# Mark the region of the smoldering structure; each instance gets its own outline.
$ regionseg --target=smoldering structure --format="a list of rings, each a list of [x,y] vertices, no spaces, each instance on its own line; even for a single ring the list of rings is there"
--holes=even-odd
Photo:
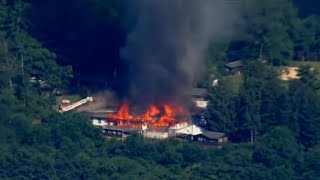
[[[122,138],[126,138],[132,131],[139,133],[144,137],[162,139],[174,137],[199,141],[211,144],[221,145],[227,142],[227,138],[224,133],[206,131],[192,123],[191,108],[186,107],[186,99],[191,101],[191,94],[188,99],[189,93],[201,74],[204,63],[206,49],[211,42],[215,43],[224,39],[232,34],[233,25],[237,20],[237,9],[233,3],[239,1],[222,0],[128,0],[129,5],[128,18],[128,34],[126,46],[122,48],[121,53],[128,70],[128,84],[122,81],[123,87],[127,87],[127,98],[121,102],[118,110],[104,114],[90,112],[89,116],[92,120],[93,125],[101,127],[105,136]],[[196,93],[198,97],[203,93]]]
[[[210,42],[217,42],[222,40],[232,34],[233,25],[238,19],[237,12],[238,10],[230,0],[136,0],[129,2],[129,10],[127,16],[129,20],[130,27],[128,27],[129,34],[128,34],[126,46],[121,50],[121,54],[128,66],[129,85],[128,96],[132,104],[146,107],[151,104],[176,103],[182,103],[184,95],[188,93],[201,74],[204,62],[205,51]]]

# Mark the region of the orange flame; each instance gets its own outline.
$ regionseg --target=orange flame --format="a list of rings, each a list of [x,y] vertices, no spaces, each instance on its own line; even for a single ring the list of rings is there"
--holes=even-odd
[[[143,125],[147,125],[148,127],[152,127],[156,128],[161,127],[169,127],[169,126],[177,123],[177,117],[185,117],[185,111],[183,107],[177,106],[174,107],[167,104],[161,105],[159,109],[156,105],[151,105],[144,114],[140,115],[131,115],[129,109],[129,107],[128,103],[124,103],[120,108],[118,112],[118,113],[108,115],[108,118],[113,121],[119,126],[141,127]],[[187,121],[184,118],[183,121]]]

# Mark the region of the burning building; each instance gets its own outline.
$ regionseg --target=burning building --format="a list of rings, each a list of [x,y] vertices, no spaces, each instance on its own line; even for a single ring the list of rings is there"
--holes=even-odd
[[[152,105],[142,114],[136,114],[131,112],[128,103],[123,103],[118,112],[107,115],[108,124],[112,124],[113,126],[122,127],[125,129],[131,128],[134,129],[140,129],[143,133],[144,137],[150,138],[163,139],[173,136],[169,132],[169,128],[177,125],[183,122],[187,122],[188,118],[186,115],[186,110],[182,107],[178,106],[174,106],[167,104],[160,106]]]
[[[111,110],[90,112],[91,113],[85,113],[91,118],[93,125],[101,128],[104,136],[113,138],[124,139],[133,134],[138,134],[145,138],[159,139],[176,138],[184,139],[186,140],[200,142],[204,144],[220,146],[228,142],[228,139],[225,133],[207,131],[193,124],[192,123],[185,108],[178,106],[167,105],[167,104],[160,106],[151,105],[143,114],[137,114],[130,111],[129,103],[123,103],[118,111]]]
[[[128,34],[124,47],[120,51],[120,55],[126,70],[124,83],[120,82],[123,91],[122,96],[129,100],[121,105],[117,113],[107,113],[104,120],[95,120],[94,123],[106,129],[108,134],[120,135],[125,132],[118,129],[140,129],[148,137],[154,137],[165,138],[169,137],[176,132],[177,128],[172,128],[185,123],[188,125],[192,124],[189,109],[192,102],[191,98],[185,98],[191,93],[192,89],[202,75],[204,67],[205,53],[209,45],[215,43],[222,42],[229,36],[238,17],[236,9],[229,1],[211,0],[203,0],[199,1],[193,0],[137,0],[133,1],[128,1],[128,7],[126,27]],[[208,101],[201,99],[202,94],[201,90],[194,101],[196,106],[202,111],[207,107]]]
[[[140,115],[135,115],[130,112],[129,105],[128,103],[124,103],[120,108],[118,112],[113,114],[109,114],[108,117],[109,120],[114,122],[115,125],[120,126],[125,126],[138,127],[147,126],[147,127],[152,129],[152,128],[156,129],[157,128],[169,127],[179,122],[187,121],[187,117],[186,115],[187,111],[182,107],[178,106],[174,106],[167,104],[161,105],[163,106],[150,105],[150,106],[146,111],[146,112]]]

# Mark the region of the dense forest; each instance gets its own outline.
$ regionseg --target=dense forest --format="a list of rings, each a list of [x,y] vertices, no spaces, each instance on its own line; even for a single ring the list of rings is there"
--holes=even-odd
[[[126,68],[119,54],[119,49],[123,46],[126,33],[126,21],[123,17],[127,0],[65,0],[32,1],[24,0],[0,0],[0,151],[0,179],[186,179],[320,179],[320,82],[318,70],[307,66],[301,66],[299,72],[300,79],[283,82],[278,77],[278,69],[289,62],[320,61],[320,3],[314,0],[242,0],[251,6],[244,6],[243,23],[239,24],[239,33],[224,43],[213,44],[208,48],[206,72],[199,86],[208,88],[210,93],[210,104],[205,114],[207,123],[202,126],[210,130],[226,132],[232,142],[220,149],[182,141],[170,140],[163,141],[142,139],[135,135],[123,141],[103,138],[99,129],[92,126],[88,118],[76,113],[57,113],[51,108],[56,102],[54,90],[58,88],[78,87],[79,89],[91,87],[93,91],[106,88],[118,91],[126,79]],[[237,88],[226,79],[223,66],[226,62],[240,59],[245,62],[242,84]],[[29,81],[35,74],[46,83],[35,84]],[[218,86],[211,87],[212,75],[221,79]],[[115,69],[119,75],[114,77]],[[250,140],[253,133],[255,138]]]

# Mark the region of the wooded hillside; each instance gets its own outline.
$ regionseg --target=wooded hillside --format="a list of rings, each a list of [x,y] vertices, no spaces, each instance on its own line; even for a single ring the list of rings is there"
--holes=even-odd
[[[206,72],[199,86],[206,87],[210,93],[210,103],[205,115],[206,123],[203,127],[210,130],[226,132],[230,136],[231,143],[220,149],[183,141],[167,140],[161,141],[143,139],[134,135],[123,141],[103,138],[99,129],[93,127],[88,118],[76,113],[58,113],[51,108],[56,104],[55,88],[84,88],[121,90],[126,79],[127,68],[118,53],[124,43],[126,34],[126,21],[123,17],[125,11],[127,0],[108,1],[98,0],[41,1],[15,0],[0,0],[0,165],[0,179],[170,179],[311,179],[320,179],[320,122],[319,69],[303,65],[303,61],[320,62],[320,18],[318,1],[288,0],[248,0],[245,13],[237,35],[228,41],[208,47]],[[229,81],[224,68],[226,62],[243,59],[245,66],[237,89]],[[299,72],[300,79],[284,82],[279,79],[279,66],[287,66],[293,60],[302,63]],[[219,85],[212,87],[212,75],[220,79]],[[86,79],[102,79],[102,85]],[[254,133],[254,142],[249,141]],[[36,76],[36,82],[29,81]]]

